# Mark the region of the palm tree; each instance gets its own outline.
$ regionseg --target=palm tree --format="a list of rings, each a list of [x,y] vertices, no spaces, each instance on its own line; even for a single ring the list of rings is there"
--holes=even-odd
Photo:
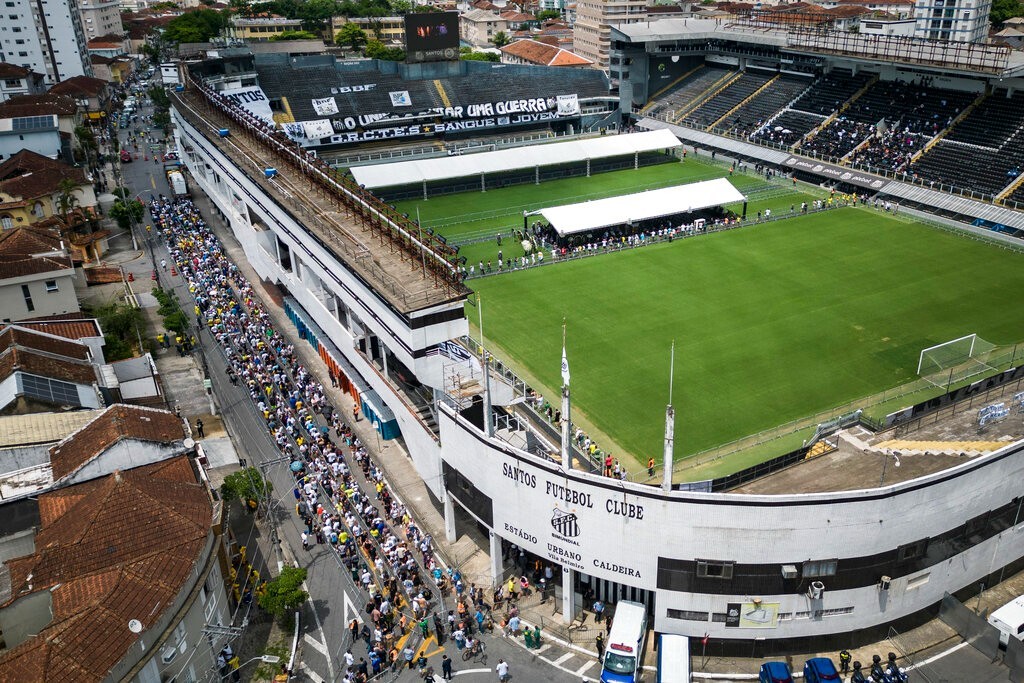
[[[79,145],[85,156],[86,167],[90,167],[90,151],[96,149],[97,145],[93,132],[87,127],[79,125],[74,128],[74,134],[78,141]]]
[[[79,198],[75,195],[78,185],[71,179],[66,178],[61,180],[58,186],[59,193],[55,202],[57,210],[66,224],[70,227],[69,216],[74,210],[80,202]]]

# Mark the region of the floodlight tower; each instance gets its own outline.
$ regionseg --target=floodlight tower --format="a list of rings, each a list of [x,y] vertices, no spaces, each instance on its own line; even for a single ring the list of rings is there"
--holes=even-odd
[[[670,375],[669,400],[666,409],[666,416],[663,461],[663,475],[662,490],[671,492],[672,486],[674,443],[674,424],[675,412],[672,403],[672,394],[674,374],[674,340],[671,347],[670,364]]]
[[[561,447],[562,465],[565,470],[572,469],[570,445],[570,432],[571,428],[570,411],[570,391],[569,387],[570,375],[565,343],[566,335],[566,325],[563,319],[563,350],[561,367],[562,385],[561,396],[562,400],[561,411]]]

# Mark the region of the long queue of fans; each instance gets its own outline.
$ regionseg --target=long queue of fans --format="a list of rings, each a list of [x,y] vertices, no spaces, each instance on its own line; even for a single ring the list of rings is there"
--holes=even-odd
[[[227,258],[218,241],[190,200],[166,200],[161,197],[150,204],[151,214],[193,296],[198,325],[207,327],[225,354],[230,381],[243,383],[281,453],[293,461],[295,509],[305,522],[304,546],[311,541],[329,546],[368,595],[366,611],[374,623],[365,640],[374,674],[399,658],[394,638],[410,626],[409,618],[426,619],[432,607],[433,590],[422,577],[432,574],[435,585],[444,577],[433,552],[432,538],[419,529],[404,506],[392,496],[380,468],[373,464],[363,446],[327,400],[324,389],[299,362],[294,348],[274,329],[269,315],[255,297],[251,286]],[[347,680],[358,681],[369,672],[352,665]],[[351,469],[360,468],[370,491],[364,491]],[[330,437],[332,428],[339,443]]]

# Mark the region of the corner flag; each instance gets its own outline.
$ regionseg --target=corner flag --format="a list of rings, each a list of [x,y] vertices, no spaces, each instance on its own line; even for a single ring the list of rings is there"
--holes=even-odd
[[[570,379],[570,375],[569,366],[567,358],[565,346],[563,344],[563,349],[561,367],[561,374],[564,385],[569,385]]]

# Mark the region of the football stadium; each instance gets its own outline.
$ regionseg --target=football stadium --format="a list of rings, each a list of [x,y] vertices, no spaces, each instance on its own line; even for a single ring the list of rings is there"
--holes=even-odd
[[[1020,567],[1024,551],[1016,540],[1024,491],[1024,321],[1014,300],[1024,281],[1024,174],[1024,109],[1018,105],[1024,59],[1002,48],[900,39],[831,38],[795,29],[670,19],[613,28],[612,72],[454,61],[444,45],[425,45],[404,64],[220,50],[216,58],[181,65],[174,94],[174,129],[187,171],[211,200],[269,290],[279,293],[291,320],[381,435],[408,454],[446,520],[447,536],[482,538],[495,582],[507,574],[502,541],[561,567],[557,597],[569,620],[585,596],[643,601],[658,632],[711,637],[738,652],[826,647],[853,632],[863,640],[931,618],[945,594],[966,595]]]

